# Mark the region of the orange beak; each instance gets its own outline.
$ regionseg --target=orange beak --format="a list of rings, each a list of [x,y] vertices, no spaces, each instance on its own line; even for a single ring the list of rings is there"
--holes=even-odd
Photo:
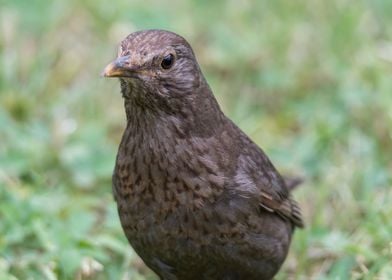
[[[101,75],[101,76],[106,77],[126,77],[130,76],[130,72],[133,72],[130,66],[129,59],[130,61],[130,57],[129,55],[127,56],[123,56],[116,59],[112,62],[107,65],[103,71]]]

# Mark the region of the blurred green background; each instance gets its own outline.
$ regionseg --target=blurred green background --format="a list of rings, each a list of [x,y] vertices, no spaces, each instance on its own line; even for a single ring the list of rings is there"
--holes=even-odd
[[[168,29],[184,36],[193,46],[201,66],[225,113],[230,117],[264,149],[282,173],[303,175],[307,180],[294,194],[302,206],[307,228],[296,231],[290,254],[277,279],[392,279],[392,0],[270,1],[151,1],[116,1],[88,0],[84,1],[0,0],[0,279],[158,279],[143,264],[128,245],[120,226],[111,192],[111,176],[118,144],[125,125],[125,119],[118,81],[101,79],[99,75],[105,65],[116,56],[118,43],[128,34],[139,29],[152,28]]]

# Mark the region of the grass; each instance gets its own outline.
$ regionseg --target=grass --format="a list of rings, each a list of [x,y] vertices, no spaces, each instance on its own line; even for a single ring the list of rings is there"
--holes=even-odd
[[[0,279],[156,279],[127,244],[119,223],[111,191],[111,177],[116,151],[125,122],[118,82],[98,78],[102,69],[115,55],[118,42],[132,31],[147,28],[169,29],[185,36],[193,46],[203,70],[224,111],[265,150],[282,172],[306,176],[306,183],[294,193],[303,208],[307,228],[296,232],[289,257],[276,279],[392,279],[392,36],[392,2],[387,0],[369,1],[338,0],[324,1],[151,1],[55,1],[31,0],[28,5],[22,0],[2,1],[0,7]]]

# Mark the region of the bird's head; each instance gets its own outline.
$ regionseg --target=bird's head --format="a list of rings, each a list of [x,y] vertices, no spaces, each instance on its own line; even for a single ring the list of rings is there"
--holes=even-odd
[[[114,61],[107,65],[102,74],[105,77],[116,77],[120,78],[122,90],[124,98],[144,100],[150,102],[159,99],[177,99],[188,96],[196,91],[200,85],[204,80],[192,49],[185,39],[174,33],[161,30],[146,30],[132,33],[125,38],[120,45],[117,58]]]
[[[224,117],[209,87],[202,74],[192,49],[185,39],[174,33],[161,30],[147,30],[136,32],[129,35],[121,42],[117,58],[107,66],[101,74],[105,77],[118,77],[120,81],[122,94],[125,100],[125,108],[128,121],[138,123],[147,120],[163,120],[168,124],[170,119],[180,131],[188,131],[194,135],[207,135],[213,133],[216,126],[220,125]]]

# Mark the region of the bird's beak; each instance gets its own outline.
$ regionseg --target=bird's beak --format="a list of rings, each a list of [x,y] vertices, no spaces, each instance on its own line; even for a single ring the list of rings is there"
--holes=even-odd
[[[101,75],[101,76],[106,77],[128,77],[132,71],[131,67],[130,66],[130,55],[126,56],[123,56],[116,59],[112,62],[107,65],[103,71]]]

